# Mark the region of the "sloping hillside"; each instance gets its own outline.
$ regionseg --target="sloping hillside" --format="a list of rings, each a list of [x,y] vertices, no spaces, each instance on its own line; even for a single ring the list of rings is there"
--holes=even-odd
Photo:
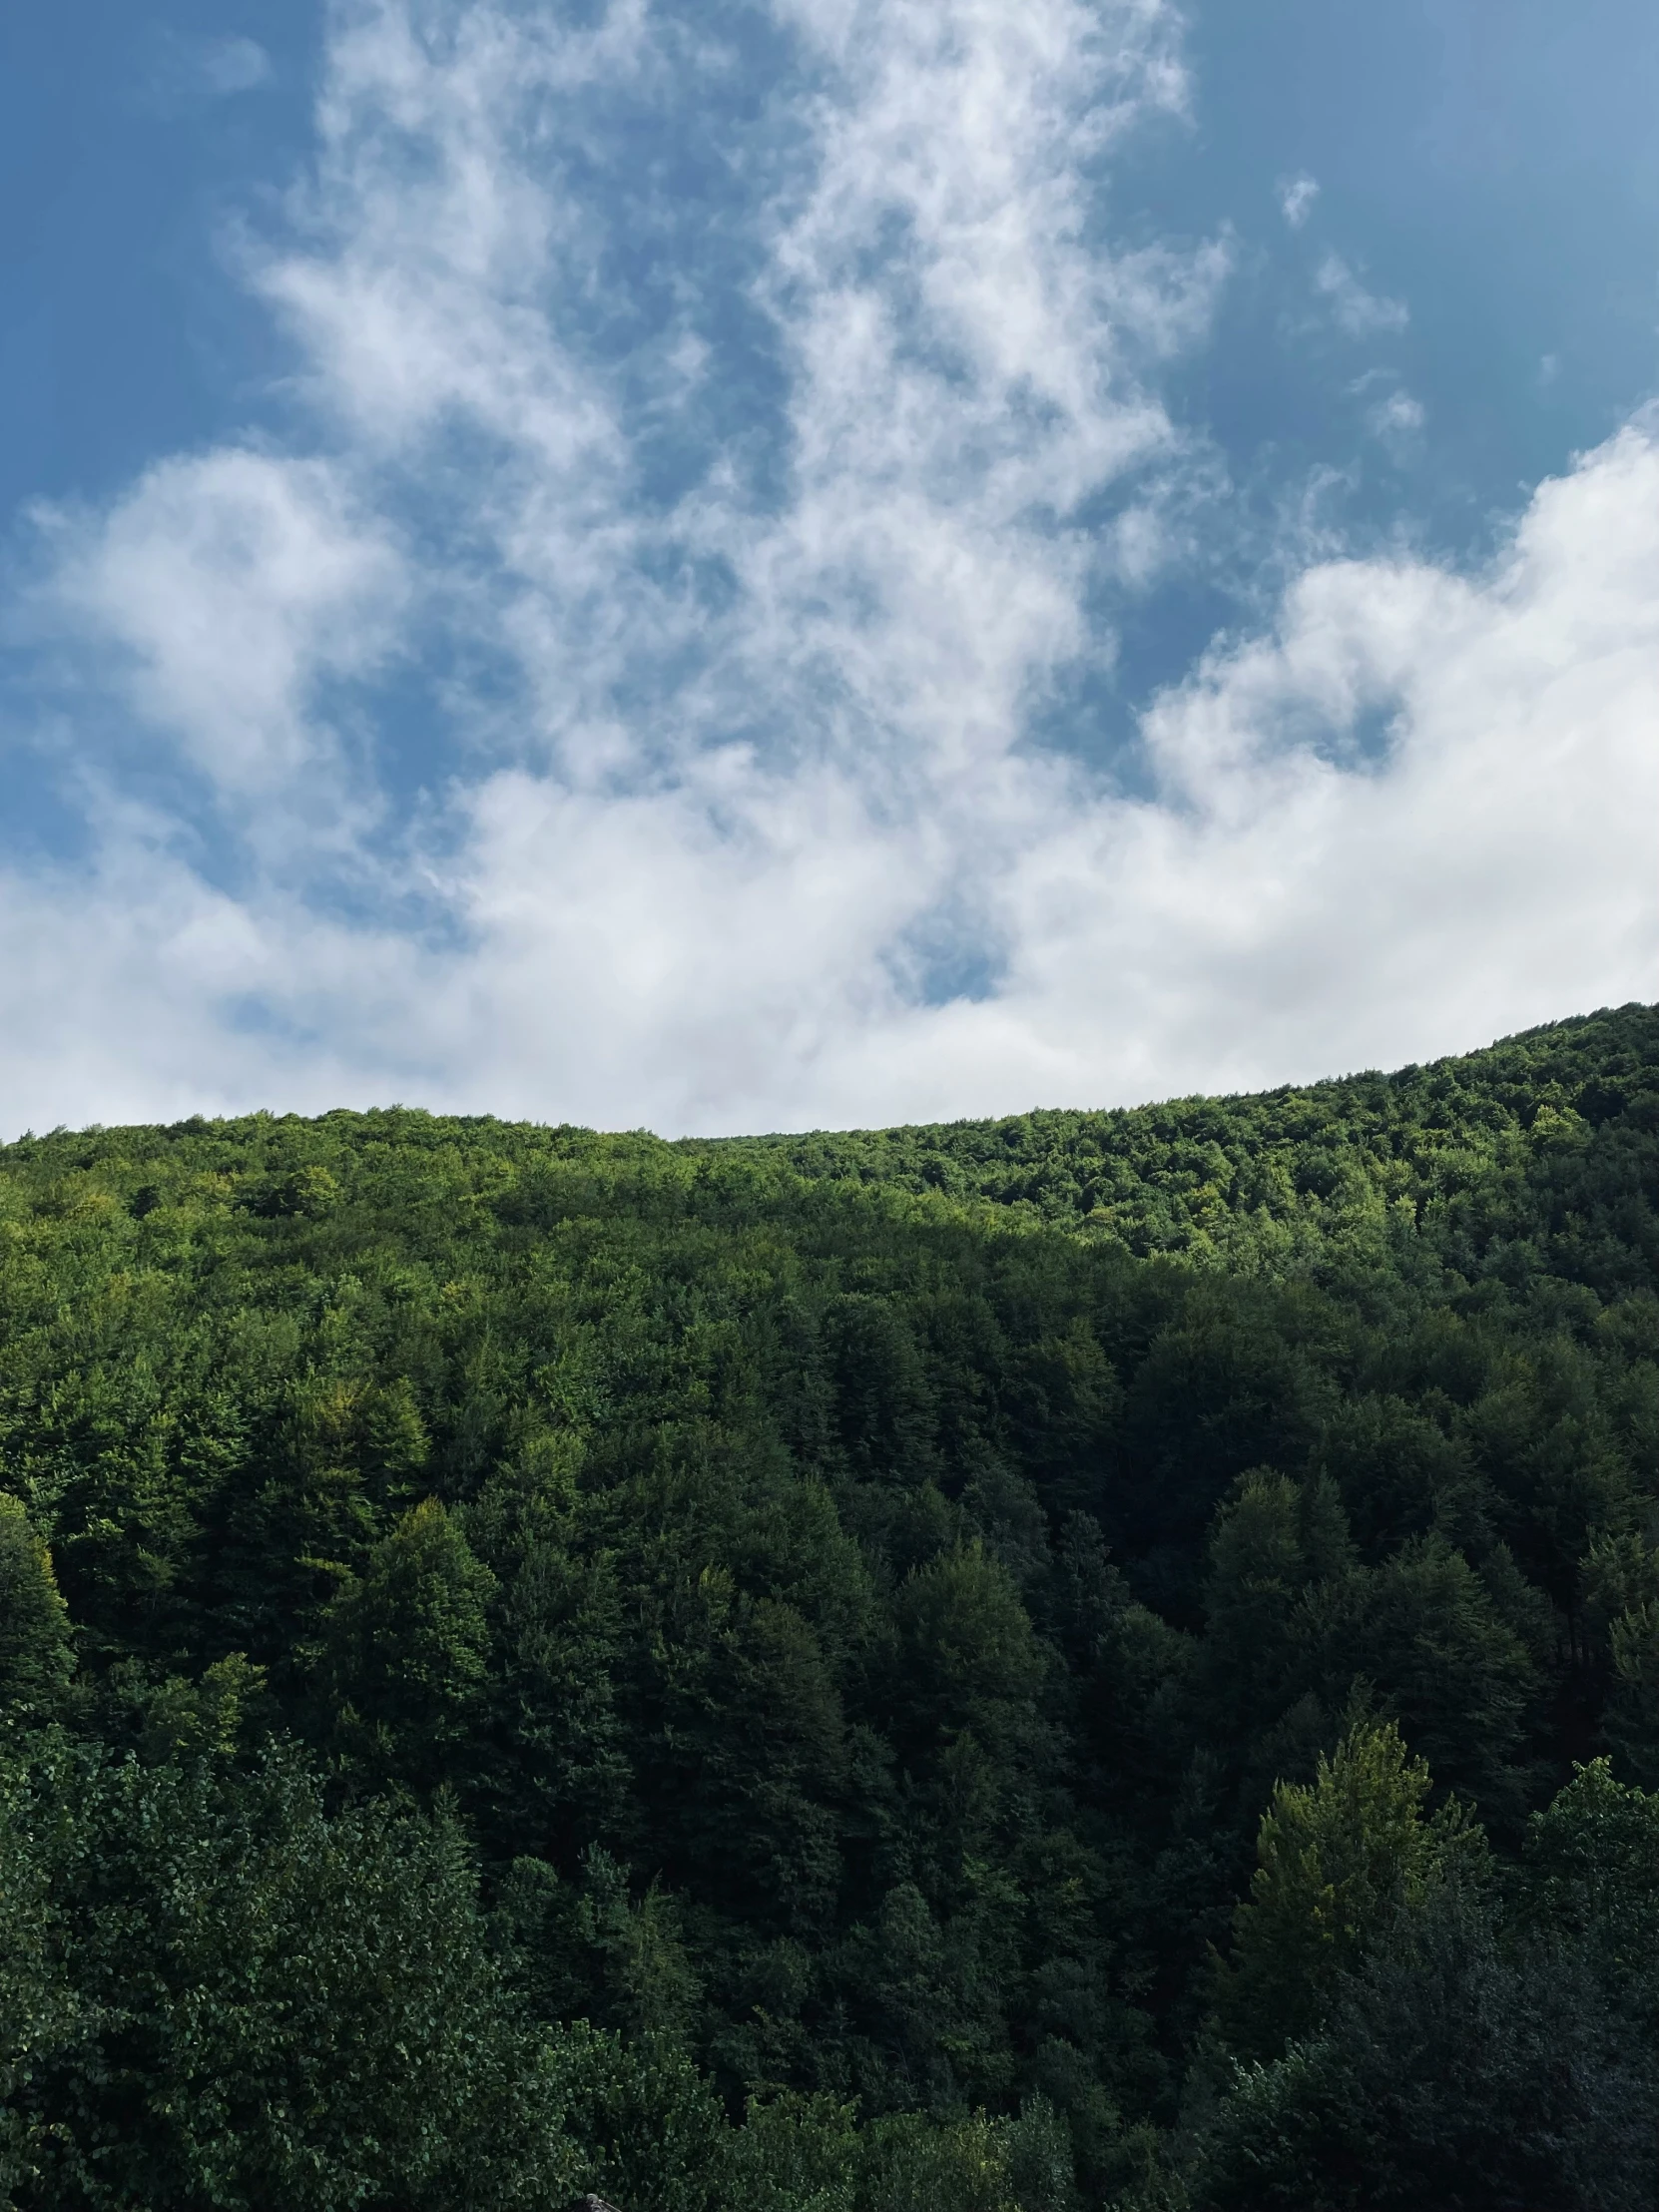
[[[716,2204],[738,2183],[772,2206],[954,2205],[1259,2202],[1236,2177],[1296,2135],[1303,2205],[1321,2204],[1332,2100],[1378,2126],[1362,2061],[1416,2003],[1504,1983],[1549,2079],[1584,2078],[1544,2130],[1591,2159],[1608,2098],[1642,2112],[1657,1991],[1604,1964],[1606,1911],[1646,1931],[1659,1765],[1659,1009],[1628,1006],[1426,1067],[1245,1098],[849,1135],[680,1142],[390,1111],[52,1134],[0,1150],[0,1681],[11,1714],[0,1838],[28,1926],[10,1965],[0,2150],[21,2203],[533,2203],[595,2185],[635,2212]],[[310,2008],[237,1980],[260,1927],[285,1958],[315,1923]],[[1451,2110],[1428,2126],[1434,2157],[1493,2161]],[[1498,2070],[1474,2101],[1519,2114],[1535,2088]],[[1323,2038],[1321,2087],[1282,2057],[1288,2036]],[[1586,1848],[1612,1869],[1592,1911],[1580,1880]],[[1226,2053],[1269,2065],[1246,2099]],[[364,2133],[390,2147],[355,2181]]]

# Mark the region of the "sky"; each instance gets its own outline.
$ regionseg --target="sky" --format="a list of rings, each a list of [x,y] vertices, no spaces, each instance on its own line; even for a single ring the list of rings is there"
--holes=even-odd
[[[680,1133],[880,1124],[1263,1087],[1466,1050],[1527,1025],[1659,993],[1659,17],[1636,0],[65,0],[0,18],[0,1130],[390,1103]]]

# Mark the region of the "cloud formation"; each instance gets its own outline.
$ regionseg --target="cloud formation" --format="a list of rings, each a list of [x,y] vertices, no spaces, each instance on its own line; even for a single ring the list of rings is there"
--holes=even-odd
[[[223,96],[257,89],[271,80],[273,72],[270,56],[258,42],[246,36],[231,35],[206,42],[201,52],[200,61],[202,77],[211,90]]]
[[[146,42],[149,48],[148,67],[137,94],[141,104],[160,114],[177,120],[204,104],[261,89],[272,82],[275,74],[270,55],[255,39],[242,35],[187,39],[158,26]]]
[[[1204,439],[1170,412],[1166,371],[1205,343],[1231,249],[1115,235],[1111,180],[1146,131],[1180,129],[1188,96],[1175,15],[1158,0],[843,0],[709,12],[619,0],[575,28],[555,8],[359,0],[334,13],[311,173],[246,274],[290,336],[307,431],[160,461],[105,511],[38,516],[23,627],[39,668],[35,738],[80,814],[83,849],[0,875],[0,1006],[12,1044],[0,1121],[22,1123],[386,1099],[678,1130],[881,1121],[1264,1083],[1457,1048],[1535,1018],[1652,990],[1659,943],[1651,832],[1659,776],[1649,705],[1659,673],[1659,451],[1638,425],[1535,494],[1500,559],[1476,576],[1401,557],[1306,566],[1262,635],[1227,637],[1148,711],[1129,775],[1091,768],[1085,708],[1151,580],[1184,573],[1223,488]],[[1404,321],[1331,256],[1318,283],[1355,337]]]
[[[1316,288],[1329,302],[1336,321],[1348,336],[1359,339],[1404,330],[1409,321],[1409,310],[1404,302],[1370,292],[1342,257],[1333,252],[1324,257],[1315,276]]]
[[[1303,172],[1296,176],[1281,179],[1278,188],[1279,203],[1284,220],[1290,229],[1298,231],[1304,228],[1310,217],[1321,190],[1318,180]]]
[[[1367,411],[1367,423],[1373,434],[1385,444],[1396,447],[1407,445],[1419,435],[1427,420],[1425,407],[1414,395],[1402,389],[1394,389],[1374,403]]]

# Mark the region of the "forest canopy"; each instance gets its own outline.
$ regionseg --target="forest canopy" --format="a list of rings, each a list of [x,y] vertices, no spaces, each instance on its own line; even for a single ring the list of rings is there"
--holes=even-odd
[[[681,1141],[389,1110],[32,1135],[0,1151],[0,2187],[18,2207],[560,2207],[594,2189],[629,2211],[1079,2212],[1081,2207],[1649,2207],[1659,2186],[1659,1009],[1631,1006],[1529,1033],[1468,1057],[1251,1097],[852,1134]]]

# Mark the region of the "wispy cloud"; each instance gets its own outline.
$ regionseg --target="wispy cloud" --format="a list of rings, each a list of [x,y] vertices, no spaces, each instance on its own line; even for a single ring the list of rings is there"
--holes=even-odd
[[[271,81],[274,74],[270,56],[258,42],[246,36],[234,35],[205,41],[199,51],[198,64],[202,80],[215,93],[228,96],[256,89]]]
[[[1372,434],[1384,444],[1399,448],[1408,447],[1416,440],[1426,424],[1427,416],[1423,403],[1407,390],[1395,389],[1374,403],[1367,411],[1367,422]]]
[[[1321,190],[1318,180],[1303,172],[1295,177],[1281,179],[1277,189],[1281,212],[1288,227],[1294,231],[1302,231],[1311,216]]]
[[[1370,292],[1342,257],[1333,252],[1324,258],[1314,277],[1317,290],[1328,300],[1339,326],[1351,337],[1362,338],[1403,330],[1410,319],[1406,303]]]
[[[156,465],[96,519],[64,510],[36,509],[33,521],[55,556],[48,589],[32,596],[38,636],[68,639],[81,657],[98,645],[105,684],[159,740],[170,743],[229,800],[290,801],[302,781],[327,770],[336,740],[318,706],[320,688],[333,679],[365,673],[393,645],[393,620],[405,586],[391,531],[380,518],[353,514],[340,471],[315,458],[277,458],[248,448],[227,448]]]
[[[1292,588],[1272,634],[1221,646],[1146,722],[1146,796],[1131,800],[1036,735],[1077,670],[1107,665],[1137,592],[1182,550],[1215,468],[1163,399],[1169,364],[1205,341],[1228,250],[1116,238],[1108,186],[1138,131],[1179,128],[1188,97],[1174,14],[1154,0],[827,0],[735,13],[617,1],[576,28],[548,8],[358,0],[334,14],[311,173],[247,275],[292,337],[308,434],[162,460],[105,511],[42,515],[26,619],[31,648],[62,672],[40,742],[71,740],[90,856],[0,876],[0,1010],[11,1044],[0,1111],[9,1122],[388,1097],[675,1129],[890,1118],[1272,1079],[1447,1047],[1567,1005],[1647,988],[1659,943],[1647,834],[1659,770],[1645,732],[1659,659],[1659,455],[1634,430],[1537,495],[1503,561],[1472,579],[1413,563],[1316,561]],[[1324,293],[1362,335],[1403,320],[1337,262]]]
[[[274,81],[275,71],[268,51],[247,35],[187,38],[168,28],[158,26],[149,38],[147,64],[136,94],[141,103],[164,115],[179,116],[205,104],[259,90]]]

